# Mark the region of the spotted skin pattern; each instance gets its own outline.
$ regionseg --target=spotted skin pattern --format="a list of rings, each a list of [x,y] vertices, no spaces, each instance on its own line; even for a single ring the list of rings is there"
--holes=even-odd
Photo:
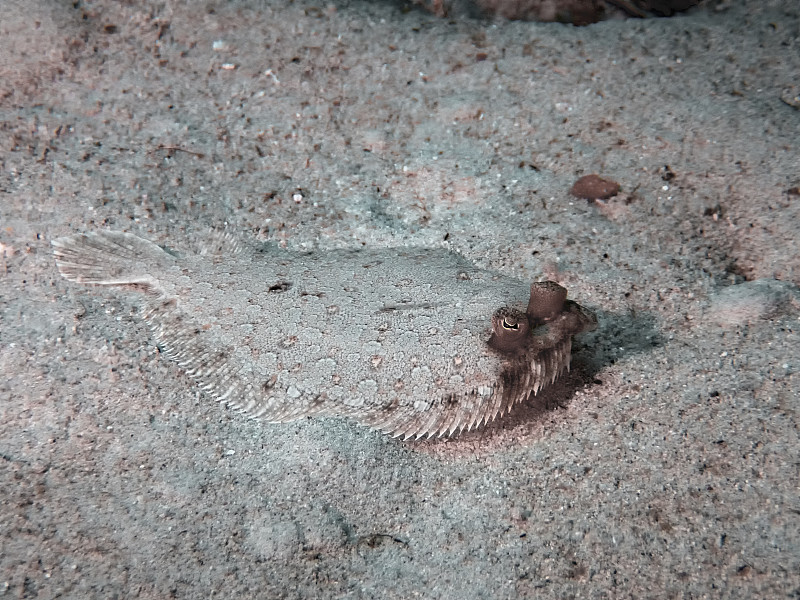
[[[527,284],[497,272],[480,269],[456,253],[441,249],[401,248],[306,253],[222,243],[216,252],[180,257],[134,234],[105,231],[63,237],[52,242],[58,270],[67,280],[137,294],[157,344],[211,397],[252,417],[279,424],[308,416],[344,416],[402,439],[451,435],[485,425],[548,385],[569,368],[572,336],[597,326],[593,313],[566,298],[566,289],[553,282]]]

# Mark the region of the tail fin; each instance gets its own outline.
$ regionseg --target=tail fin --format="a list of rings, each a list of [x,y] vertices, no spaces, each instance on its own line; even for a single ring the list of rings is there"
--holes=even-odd
[[[161,289],[157,277],[159,272],[174,262],[173,257],[156,244],[129,233],[105,231],[74,235],[52,240],[57,267],[64,278],[77,283],[111,286],[131,287],[149,294],[160,295]]]

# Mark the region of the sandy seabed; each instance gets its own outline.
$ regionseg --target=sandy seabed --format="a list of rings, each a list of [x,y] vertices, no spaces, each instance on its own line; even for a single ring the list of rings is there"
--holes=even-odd
[[[0,39],[0,598],[780,598],[800,595],[800,250],[800,5],[774,0],[709,3],[670,19],[612,20],[590,26],[442,19],[388,2],[60,2],[3,0]],[[572,372],[541,399],[486,428],[448,440],[403,443],[337,418],[265,426],[230,412],[198,393],[187,376],[159,352],[130,300],[69,284],[55,270],[49,240],[75,231],[122,229],[175,248],[196,248],[212,230],[223,227],[294,249],[449,245],[481,265],[527,280],[554,278],[599,315],[599,329],[576,340]],[[594,172],[619,183],[622,192],[603,203],[570,196],[575,179]]]

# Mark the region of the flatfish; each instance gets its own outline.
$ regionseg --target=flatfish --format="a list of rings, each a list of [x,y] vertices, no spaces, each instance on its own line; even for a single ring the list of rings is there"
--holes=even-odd
[[[67,236],[52,241],[57,267],[66,280],[138,294],[143,315],[160,347],[211,397],[252,417],[278,424],[309,416],[342,416],[403,439],[451,435],[485,425],[548,385],[570,367],[572,336],[597,326],[594,313],[565,298],[568,292],[554,281],[529,284],[508,276],[477,267],[460,255],[444,249],[404,248],[291,252],[271,246],[238,247],[224,244],[215,253],[181,256],[130,233],[105,231]]]

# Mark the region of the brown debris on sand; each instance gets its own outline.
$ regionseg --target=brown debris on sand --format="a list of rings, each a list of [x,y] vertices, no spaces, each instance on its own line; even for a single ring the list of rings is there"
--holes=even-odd
[[[512,20],[519,20],[569,23],[580,27],[611,18],[644,18],[656,16],[670,16],[677,12],[686,10],[698,4],[700,0],[412,0],[412,2],[441,17],[477,16],[490,17],[499,17]]]
[[[614,196],[620,192],[620,185],[616,182],[612,180],[603,178],[596,174],[591,174],[582,177],[577,180],[570,189],[570,194],[579,198],[590,200],[605,200]]]

